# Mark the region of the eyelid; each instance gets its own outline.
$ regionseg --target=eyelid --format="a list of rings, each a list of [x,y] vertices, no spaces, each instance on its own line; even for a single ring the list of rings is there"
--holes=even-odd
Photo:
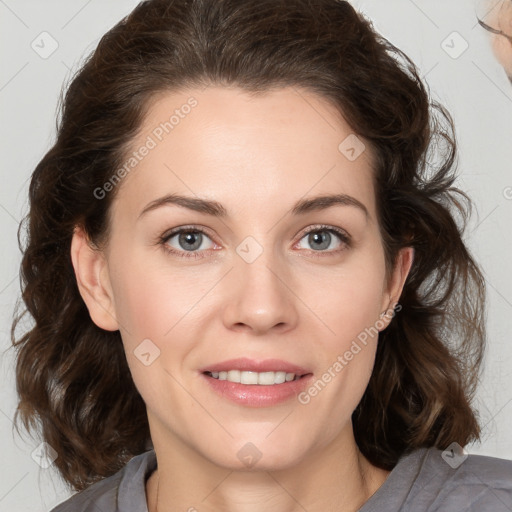
[[[345,241],[350,241],[351,237],[348,232],[343,229],[338,227],[325,224],[318,224],[309,226],[299,233],[301,239],[306,235],[312,232],[319,231],[327,231],[336,233],[339,236]]]
[[[203,226],[197,225],[180,225],[182,226],[177,226],[167,231],[162,235],[161,235],[160,239],[168,239],[174,235],[183,232],[199,232],[205,234],[211,238],[214,238],[210,229]]]

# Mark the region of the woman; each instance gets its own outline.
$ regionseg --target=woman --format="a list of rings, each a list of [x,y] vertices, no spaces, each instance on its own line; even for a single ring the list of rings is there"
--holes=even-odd
[[[151,0],[143,3],[105,35],[66,93],[56,144],[38,164],[31,181],[28,241],[22,264],[23,300],[37,324],[13,343],[18,347],[19,418],[27,426],[38,424],[62,476],[78,493],[54,511],[277,511],[508,510],[512,501],[512,461],[466,454],[462,448],[479,437],[480,429],[471,404],[485,345],[483,277],[461,238],[470,200],[454,186],[456,149],[451,118],[441,106],[431,102],[411,60],[381,37],[346,1]]]

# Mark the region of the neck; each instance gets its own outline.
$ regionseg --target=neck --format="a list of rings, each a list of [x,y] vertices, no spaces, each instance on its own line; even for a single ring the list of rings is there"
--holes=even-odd
[[[154,442],[157,455],[158,467],[148,480],[146,488],[149,512],[170,512],[175,510],[210,512],[221,510],[228,512],[258,512],[265,508],[280,512],[329,512],[356,512],[382,484],[390,472],[372,466],[360,452],[352,436],[339,438],[329,445],[302,460],[297,465],[284,469],[259,471],[255,469],[243,471],[223,468],[211,463],[199,454],[183,444],[179,445],[172,443],[172,448]]]

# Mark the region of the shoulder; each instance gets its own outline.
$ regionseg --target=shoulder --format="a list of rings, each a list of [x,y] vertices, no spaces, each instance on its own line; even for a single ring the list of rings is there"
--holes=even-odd
[[[443,451],[434,447],[417,449],[402,455],[386,480],[362,507],[359,512],[499,512],[512,512],[512,461],[498,458],[464,453],[454,445],[455,450],[448,449]]]
[[[512,461],[494,457],[464,453],[460,450],[447,449],[443,451],[436,448],[428,448],[423,454],[417,477],[411,489],[408,501],[411,505],[423,504],[416,510],[425,510],[431,512],[450,510],[492,512],[510,512],[512,508]]]
[[[134,457],[120,470],[115,474],[96,483],[76,494],[54,508],[49,512],[96,512],[100,510],[104,512],[147,512],[145,489],[145,480],[156,467],[156,457],[153,449]]]

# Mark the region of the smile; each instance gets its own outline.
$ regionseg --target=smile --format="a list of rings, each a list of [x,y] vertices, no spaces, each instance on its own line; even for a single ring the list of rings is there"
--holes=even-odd
[[[210,372],[205,372],[206,374],[215,379],[222,380],[226,380],[230,382],[248,385],[257,385],[268,386],[298,380],[301,376],[294,373],[288,373],[284,371],[279,371],[255,372],[251,371],[229,370],[230,371]]]

